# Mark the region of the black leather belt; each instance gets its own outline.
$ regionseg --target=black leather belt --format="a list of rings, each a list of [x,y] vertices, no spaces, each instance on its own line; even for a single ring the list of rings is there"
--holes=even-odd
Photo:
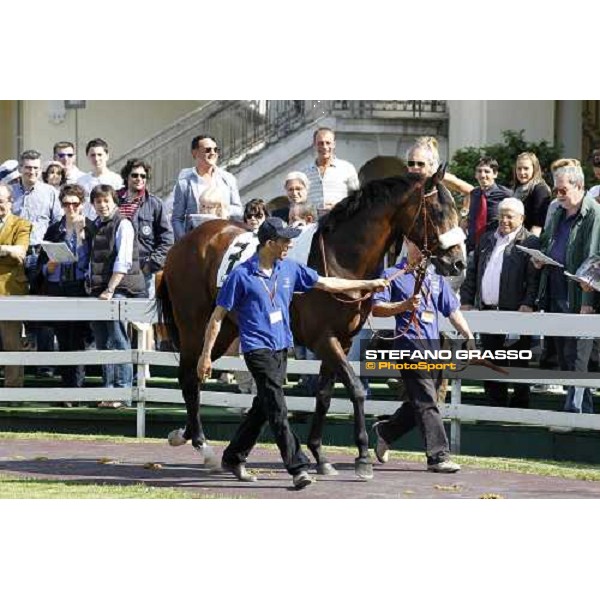
[[[484,310],[499,310],[499,309],[498,305],[487,305],[482,303],[481,305],[481,309]]]

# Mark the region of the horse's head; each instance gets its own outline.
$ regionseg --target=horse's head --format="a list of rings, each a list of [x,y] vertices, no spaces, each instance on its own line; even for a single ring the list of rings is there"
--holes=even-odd
[[[462,273],[466,266],[465,234],[459,226],[459,218],[454,201],[450,193],[442,184],[446,166],[442,165],[432,177],[419,179],[413,189],[410,205],[410,215],[413,224],[408,228],[406,236],[419,247],[424,254],[430,257],[438,272],[443,275],[458,275]]]

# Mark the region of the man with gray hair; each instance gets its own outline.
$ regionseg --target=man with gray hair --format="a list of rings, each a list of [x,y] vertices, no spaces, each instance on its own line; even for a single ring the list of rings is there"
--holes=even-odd
[[[38,273],[37,265],[43,239],[49,226],[61,220],[63,213],[56,188],[41,181],[41,154],[35,150],[27,150],[20,155],[19,160],[20,182],[13,185],[11,189],[13,198],[12,213],[31,222],[33,226],[24,263],[25,273],[29,281],[31,294],[37,290],[32,288]],[[35,333],[38,351],[52,351],[54,347],[54,333],[52,328],[39,325],[29,326],[29,332]],[[43,376],[52,376],[52,369],[46,368],[39,368],[38,373]]]
[[[484,233],[475,250],[473,260],[469,262],[468,271],[460,292],[463,311],[471,309],[509,311],[533,312],[539,284],[539,273],[529,260],[529,255],[516,249],[517,244],[539,250],[539,239],[524,228],[524,206],[521,200],[509,196],[498,203],[498,226],[496,230]],[[484,381],[484,388],[492,406],[527,408],[529,404],[529,386],[525,384],[515,384],[513,397],[509,400],[507,384],[497,381]],[[505,348],[510,344],[512,349],[525,350],[530,349],[530,336],[522,336],[514,343],[506,334],[481,334],[481,341],[484,349],[493,351]],[[527,367],[527,362],[510,362],[511,366]]]
[[[564,267],[567,272],[574,273],[587,258],[600,253],[600,205],[585,193],[583,172],[580,166],[565,166],[554,171],[554,193],[559,205],[553,214],[548,226],[541,236],[541,250]],[[584,291],[576,281],[564,277],[562,268],[546,266],[534,261],[535,267],[541,270],[539,294],[539,307],[547,312],[556,313],[594,314],[598,296],[594,290]],[[558,359],[561,370],[587,372],[593,339],[557,338]],[[565,412],[593,413],[593,404],[590,389],[569,386],[564,407]]]

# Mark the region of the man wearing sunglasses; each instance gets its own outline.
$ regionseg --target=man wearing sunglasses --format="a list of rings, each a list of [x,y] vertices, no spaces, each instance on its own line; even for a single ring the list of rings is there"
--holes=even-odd
[[[119,204],[119,213],[130,220],[134,227],[139,247],[139,260],[141,271],[144,276],[148,298],[153,299],[155,294],[154,274],[163,268],[167,253],[173,243],[173,237],[163,203],[159,198],[149,192],[148,183],[150,179],[151,171],[150,165],[141,159],[133,158],[126,163],[120,173],[126,185],[118,192]]]
[[[215,138],[207,134],[201,134],[194,137],[191,144],[192,155],[195,161],[195,168],[183,170],[175,187],[174,192],[172,223],[175,242],[182,237],[194,227],[190,216],[200,213],[200,199],[202,195],[208,188],[217,187],[221,191],[225,204],[229,205],[229,216],[241,220],[243,216],[243,209],[236,179],[232,174],[217,166],[220,150]]]
[[[84,176],[84,172],[79,169],[76,164],[76,158],[75,147],[73,143],[68,141],[61,141],[54,144],[53,151],[54,159],[62,164],[66,171],[66,184],[76,184],[77,180],[83,176]]]

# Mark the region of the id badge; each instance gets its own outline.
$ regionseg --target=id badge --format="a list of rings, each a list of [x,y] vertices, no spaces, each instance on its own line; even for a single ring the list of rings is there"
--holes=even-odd
[[[435,316],[434,312],[426,310],[422,312],[422,314],[421,318],[424,323],[430,324],[434,322]]]
[[[282,321],[282,314],[281,310],[277,310],[277,311],[272,312],[269,314],[270,318],[270,322],[271,324],[275,324],[281,321]]]

